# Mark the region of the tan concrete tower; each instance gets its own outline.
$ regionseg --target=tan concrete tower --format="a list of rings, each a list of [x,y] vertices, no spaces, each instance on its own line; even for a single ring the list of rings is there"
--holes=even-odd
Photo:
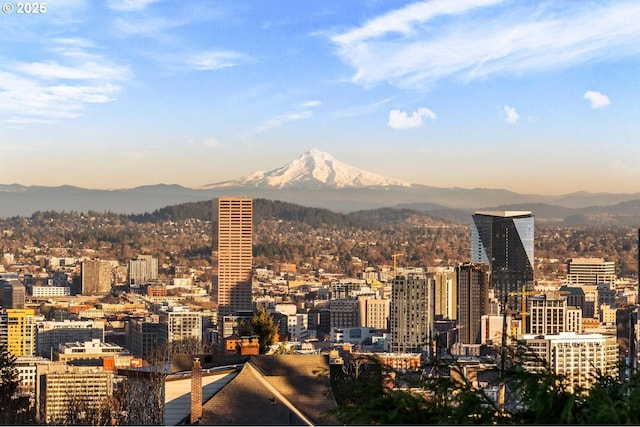
[[[251,290],[253,215],[253,202],[252,198],[230,197],[222,197],[218,199],[217,254],[218,259],[217,266],[218,270],[217,285],[214,289],[214,296],[217,300],[219,316],[231,315],[240,310],[252,310]]]

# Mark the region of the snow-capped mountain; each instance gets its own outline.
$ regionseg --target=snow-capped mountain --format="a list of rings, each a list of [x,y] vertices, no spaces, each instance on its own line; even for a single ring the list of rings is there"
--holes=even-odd
[[[227,181],[205,185],[203,189],[212,189],[230,187],[257,187],[280,188],[363,188],[396,186],[411,187],[411,183],[387,177],[351,166],[336,159],[329,154],[312,147],[296,159],[277,169],[267,172],[259,171],[232,181]]]

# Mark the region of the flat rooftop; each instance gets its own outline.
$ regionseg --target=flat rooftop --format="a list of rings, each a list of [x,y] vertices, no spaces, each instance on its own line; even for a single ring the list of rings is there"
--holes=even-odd
[[[477,215],[481,215],[501,217],[512,217],[519,216],[530,215],[533,213],[530,211],[476,211],[475,214]]]

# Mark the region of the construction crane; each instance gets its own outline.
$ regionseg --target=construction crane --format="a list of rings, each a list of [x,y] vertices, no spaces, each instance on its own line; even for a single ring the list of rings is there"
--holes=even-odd
[[[537,292],[530,292],[526,290],[526,286],[523,285],[520,292],[513,291],[508,293],[508,296],[514,296],[521,295],[522,297],[521,313],[522,323],[522,334],[526,333],[527,297],[529,295],[535,294]],[[507,335],[506,330],[507,326],[506,321],[506,314],[503,318],[502,345],[501,347],[502,355],[501,359],[502,361],[501,371],[504,372],[505,368],[505,363],[506,339]],[[504,412],[505,396],[505,389],[506,385],[502,379],[499,384],[498,395],[498,400],[499,410],[502,414]],[[506,307],[502,308],[506,310]]]
[[[397,257],[402,256],[404,255],[399,253],[395,253],[392,255],[393,261],[393,275],[394,279],[395,279],[397,271]]]
[[[539,293],[540,292],[528,291],[526,290],[526,286],[523,285],[520,292],[509,292],[508,295],[513,296],[521,295],[522,297],[521,309],[522,327],[522,334],[526,333],[526,327],[527,305],[527,296]]]

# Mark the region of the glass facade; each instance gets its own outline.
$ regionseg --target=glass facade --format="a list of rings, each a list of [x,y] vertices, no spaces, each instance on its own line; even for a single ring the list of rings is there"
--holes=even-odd
[[[486,212],[477,212],[472,216],[471,233],[471,262],[481,262],[490,266],[490,288],[501,303],[507,302],[508,307],[515,310],[519,307],[521,295],[518,294],[524,285],[529,291],[533,286],[534,256],[534,216],[529,211],[490,211]],[[510,297],[509,293],[515,294]]]

